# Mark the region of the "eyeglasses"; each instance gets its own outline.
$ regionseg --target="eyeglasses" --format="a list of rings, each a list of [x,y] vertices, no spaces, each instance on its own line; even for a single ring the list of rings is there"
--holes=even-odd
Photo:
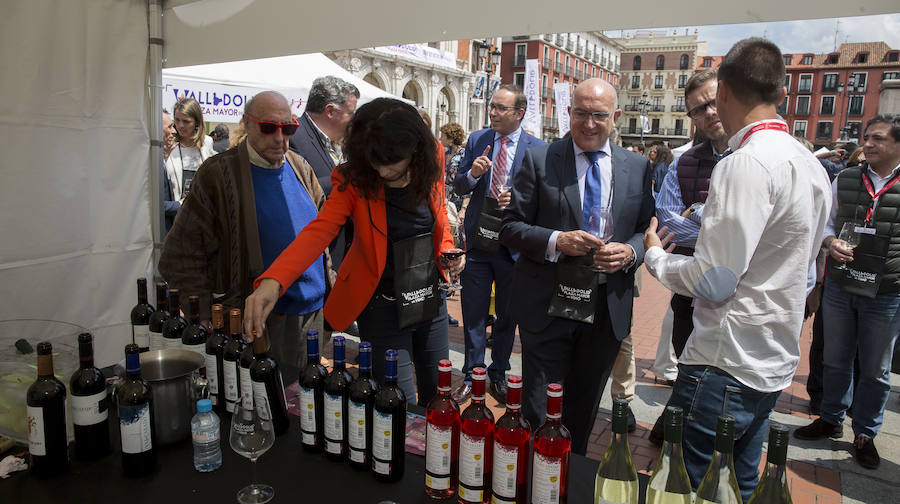
[[[586,122],[589,118],[593,118],[594,122],[599,123],[606,121],[610,116],[609,112],[604,111],[590,112],[584,110],[578,109],[572,109],[571,114],[572,118],[579,122]]]
[[[518,109],[520,107],[510,106],[506,106],[493,103],[489,103],[489,109],[492,111],[497,111],[502,112],[504,113],[509,111]]]
[[[289,136],[294,134],[300,125],[296,119],[292,119],[292,122],[288,123],[279,123],[264,121],[258,119],[249,114],[244,114],[259,125],[260,132],[265,135],[273,134],[279,128],[281,128],[283,134]]]
[[[693,119],[697,119],[706,113],[707,109],[711,109],[715,111],[716,107],[716,100],[714,99],[703,104],[699,105],[688,111],[688,116]]]

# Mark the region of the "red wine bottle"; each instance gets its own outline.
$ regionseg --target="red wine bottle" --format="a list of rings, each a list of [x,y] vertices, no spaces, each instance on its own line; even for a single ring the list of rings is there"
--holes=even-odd
[[[510,375],[507,380],[506,412],[497,420],[494,430],[492,485],[492,504],[507,504],[524,503],[526,499],[528,466],[530,452],[531,426],[521,413],[521,399],[522,377]]]
[[[205,354],[206,375],[209,385],[210,399],[216,412],[220,415],[226,412],[224,395],[223,356],[225,346],[228,337],[225,331],[223,305],[214,303],[211,308],[211,314],[213,331],[207,339]]]
[[[546,419],[544,423],[534,434],[534,453],[532,467],[532,479],[531,496],[532,504],[563,504],[567,503],[569,465],[571,449],[571,437],[569,432],[561,423],[562,386],[553,382],[547,386]]]
[[[308,451],[321,451],[324,443],[324,429],[323,422],[324,380],[327,373],[319,358],[318,337],[318,331],[309,331],[307,335],[307,364],[300,373],[299,384],[301,443],[304,449]]]
[[[242,318],[240,309],[231,309],[229,313],[229,322],[230,336],[223,351],[223,370],[224,390],[226,410],[229,414],[234,412],[235,406],[240,397],[239,370],[240,367],[239,362],[240,356],[246,344],[242,335]]]
[[[181,341],[183,349],[193,351],[201,355],[205,355],[206,342],[208,338],[208,330],[201,324],[199,310],[199,296],[189,296],[189,314],[188,325],[183,329]],[[204,360],[204,365],[200,373],[206,376],[206,366]]]
[[[407,398],[402,390],[397,384],[397,351],[391,349],[386,351],[386,361],[384,382],[376,393],[375,398],[373,417],[373,424],[372,467],[375,478],[382,481],[397,481],[402,478],[405,467],[405,449]]]
[[[40,477],[50,477],[65,471],[68,465],[68,444],[66,420],[66,389],[63,383],[53,375],[52,345],[48,342],[40,342],[37,346],[37,379],[28,389],[26,395],[26,404],[29,450],[31,457],[31,470],[34,475]]]
[[[350,465],[356,469],[367,470],[371,467],[373,410],[375,394],[377,390],[377,384],[371,375],[372,358],[371,343],[364,341],[359,343],[359,359],[358,376],[351,384],[349,388],[348,413],[348,444]]]
[[[348,411],[349,387],[352,381],[351,375],[347,372],[345,362],[345,340],[343,336],[337,335],[333,337],[333,369],[325,378],[323,399],[324,411],[324,439],[325,455],[335,460],[342,460],[346,458],[348,453],[347,441],[348,433]]]
[[[92,334],[84,333],[78,336],[80,367],[70,378],[71,404],[75,438],[75,455],[80,460],[94,460],[106,455],[110,452],[108,409],[109,403],[104,374],[94,366]]]
[[[126,376],[117,388],[117,396],[120,425],[123,473],[127,476],[140,476],[154,472],[156,468],[155,432],[152,417],[152,395],[150,385],[142,379],[138,345],[130,344],[125,347],[126,359]]]
[[[459,482],[458,499],[459,503],[475,502],[479,503],[489,501],[492,466],[494,419],[492,412],[485,404],[486,376],[486,368],[476,367],[472,373],[472,391],[471,402],[461,415],[459,459]]]
[[[239,358],[239,384],[241,396],[241,403],[243,408],[251,410],[254,406],[252,380],[250,374],[250,369],[255,360],[253,346],[245,343]]]
[[[148,325],[151,351],[164,349],[163,334],[163,328],[169,317],[169,313],[167,307],[167,285],[162,282],[156,282],[156,310],[151,314]]]
[[[276,361],[268,350],[268,342],[264,331],[262,336],[257,336],[252,343],[254,354],[254,360],[250,370],[254,399],[254,403],[258,409],[260,416],[265,420],[272,420],[276,435],[280,435],[288,431],[289,425],[282,375]]]
[[[163,325],[163,343],[165,349],[182,349],[182,336],[183,330],[188,326],[187,322],[181,315],[180,293],[179,289],[170,289],[169,294],[168,305],[169,317]]]
[[[434,499],[445,499],[455,495],[458,482],[459,436],[461,423],[459,406],[450,394],[452,371],[452,362],[446,359],[439,361],[438,372],[438,394],[431,399],[426,409],[425,492]]]
[[[147,279],[142,277],[137,279],[137,285],[138,299],[137,303],[132,309],[130,314],[132,329],[133,343],[138,344],[141,352],[149,351],[150,342],[149,321],[155,309],[148,303],[147,286]]]

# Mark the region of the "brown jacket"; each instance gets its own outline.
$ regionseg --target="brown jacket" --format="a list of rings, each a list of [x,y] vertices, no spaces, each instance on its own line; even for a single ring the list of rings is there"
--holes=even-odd
[[[246,139],[235,147],[208,159],[200,166],[171,230],[165,240],[158,268],[170,287],[181,289],[183,299],[190,295],[200,295],[200,319],[209,319],[211,303],[221,303],[227,308],[243,308],[244,300],[253,290],[253,280],[264,271],[261,252],[251,171]],[[301,156],[289,151],[285,157],[318,209],[323,206],[325,195],[310,165]],[[331,288],[330,258],[326,249],[325,254],[326,292]]]

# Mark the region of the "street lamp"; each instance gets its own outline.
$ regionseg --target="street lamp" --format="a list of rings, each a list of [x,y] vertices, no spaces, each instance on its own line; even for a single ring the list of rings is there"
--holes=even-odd
[[[484,91],[484,128],[490,127],[489,114],[489,104],[490,98],[489,94],[491,82],[491,77],[495,70],[502,52],[486,39],[484,40],[475,42],[475,46],[478,52],[478,56],[483,65],[483,68],[486,73],[486,77]]]
[[[643,148],[644,146],[644,130],[643,121],[648,108],[652,103],[648,100],[649,94],[645,89],[642,94],[641,99],[638,103],[640,116],[640,143]]]
[[[855,73],[851,73],[848,78],[846,98],[844,102],[846,106],[844,108],[845,112],[844,125],[841,129],[841,135],[840,139],[845,142],[849,140],[851,128],[849,124],[849,101],[856,90],[857,76]],[[838,95],[844,95],[844,87],[843,83],[838,83]]]

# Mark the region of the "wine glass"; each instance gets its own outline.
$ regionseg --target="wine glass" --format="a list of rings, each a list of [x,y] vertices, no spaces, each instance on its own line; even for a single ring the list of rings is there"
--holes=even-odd
[[[507,193],[511,190],[512,186],[508,184],[508,181],[507,183],[503,184],[498,187],[500,196],[501,194]],[[497,207],[501,210],[506,209],[506,205]]]
[[[859,245],[860,238],[860,234],[856,229],[861,226],[861,223],[854,221],[845,221],[839,234],[838,239],[843,241],[845,243],[845,247],[852,250]],[[845,270],[847,268],[845,263],[841,263],[835,268],[838,269]]]
[[[600,205],[592,206],[588,223],[588,233],[602,240],[605,244],[610,241],[614,233],[614,224],[609,207]],[[596,270],[600,271],[599,266]],[[590,252],[593,254],[593,250]]]
[[[260,504],[268,502],[274,497],[274,490],[270,485],[257,484],[257,459],[264,453],[273,446],[275,436],[273,424],[268,420],[264,420],[255,407],[245,408],[240,398],[235,406],[235,410],[232,416],[230,435],[230,445],[235,452],[251,460],[252,466],[252,479],[251,484],[241,489],[237,494],[238,502],[244,504]]]
[[[458,248],[450,248],[442,249],[440,258],[442,266],[446,268],[449,262],[465,254],[465,239],[464,222],[463,217],[460,217],[458,223],[450,225],[451,234],[454,238],[454,244],[458,245]],[[459,275],[453,275],[450,282],[441,281],[439,285],[440,289],[446,291],[458,291],[462,289],[459,279]]]

